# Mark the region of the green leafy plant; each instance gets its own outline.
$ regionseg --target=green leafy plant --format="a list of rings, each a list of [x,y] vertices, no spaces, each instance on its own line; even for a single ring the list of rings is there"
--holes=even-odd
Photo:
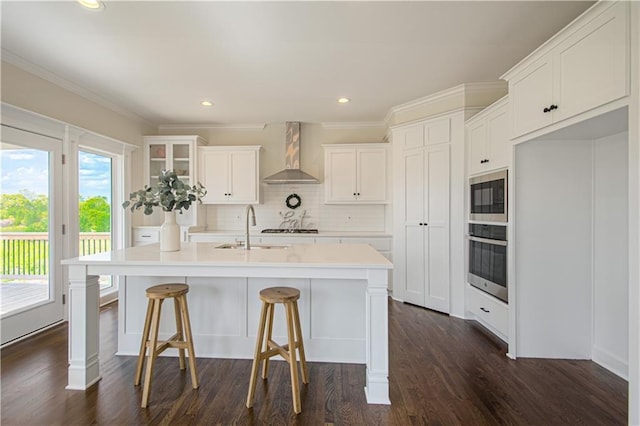
[[[154,207],[161,207],[164,212],[177,211],[182,214],[182,210],[188,210],[192,203],[196,201],[202,203],[201,198],[205,196],[207,192],[200,182],[193,186],[190,186],[181,181],[173,170],[162,171],[157,184],[151,187],[147,185],[142,189],[131,193],[128,200],[122,204],[123,208],[130,208],[132,212],[142,208],[145,215],[152,215]]]

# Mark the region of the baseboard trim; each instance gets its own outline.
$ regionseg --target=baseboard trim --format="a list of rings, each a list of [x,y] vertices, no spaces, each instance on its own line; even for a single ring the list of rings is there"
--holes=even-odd
[[[627,381],[628,381],[628,362],[620,358],[601,348],[594,346],[592,349],[592,360],[596,363]]]

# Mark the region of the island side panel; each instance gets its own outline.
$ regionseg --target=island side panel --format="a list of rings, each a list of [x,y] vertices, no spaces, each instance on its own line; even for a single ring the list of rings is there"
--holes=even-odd
[[[389,393],[388,367],[389,363],[388,350],[388,295],[387,291],[388,277],[387,270],[368,270],[369,276],[366,293],[366,317],[367,363],[365,392],[368,404],[390,404]]]
[[[261,304],[258,293],[261,289],[274,286],[289,286],[301,290],[299,309],[307,361],[366,363],[366,310],[365,303],[366,281],[348,279],[211,277],[187,277],[185,282],[191,287],[187,296],[197,357],[252,359]],[[164,282],[183,282],[183,277],[149,277],[127,276],[120,288],[120,306],[118,355],[137,355],[139,348],[146,305],[144,291],[147,287]],[[174,334],[172,304],[163,304],[160,338]],[[276,341],[286,342],[286,332],[284,312],[281,306],[276,306],[273,335]],[[164,355],[175,356],[177,351],[169,349]]]
[[[99,361],[99,276],[87,276],[87,267],[83,265],[69,265],[69,332],[68,351],[69,355],[68,384],[65,389],[74,390],[85,390],[100,380]]]

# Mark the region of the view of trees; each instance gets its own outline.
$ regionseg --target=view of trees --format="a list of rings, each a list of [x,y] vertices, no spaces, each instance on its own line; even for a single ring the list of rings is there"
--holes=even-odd
[[[3,222],[2,230],[6,232],[42,232],[48,230],[48,199],[44,194],[37,195],[25,189],[16,194],[0,194],[0,217]],[[94,196],[87,199],[80,197],[79,209],[80,225],[80,232],[109,232],[111,227],[110,206],[105,196]]]

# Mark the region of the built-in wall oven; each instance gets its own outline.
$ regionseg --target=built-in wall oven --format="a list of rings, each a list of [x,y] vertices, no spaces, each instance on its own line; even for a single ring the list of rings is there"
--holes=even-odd
[[[469,253],[468,282],[475,287],[492,295],[506,302],[508,301],[507,278],[507,229],[506,225],[477,224],[471,223],[469,227]]]
[[[475,177],[469,178],[470,196],[470,220],[488,222],[507,222],[507,171],[504,170]]]

